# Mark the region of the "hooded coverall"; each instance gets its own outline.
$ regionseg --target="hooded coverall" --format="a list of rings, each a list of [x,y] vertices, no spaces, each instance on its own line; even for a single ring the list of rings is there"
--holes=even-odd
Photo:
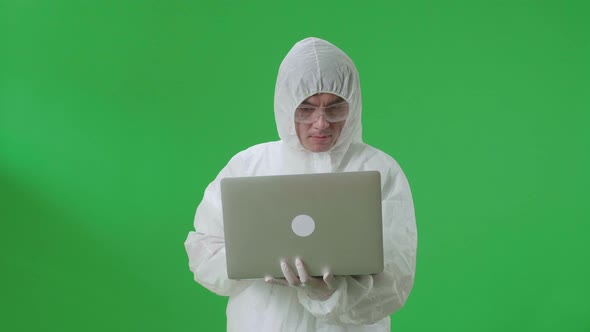
[[[216,294],[229,297],[227,312],[227,331],[390,331],[390,314],[403,307],[413,285],[415,270],[417,238],[414,209],[408,182],[400,167],[393,158],[381,151],[364,143],[361,136],[361,94],[358,73],[351,59],[337,47],[326,41],[315,38],[307,38],[294,45],[281,64],[275,90],[274,112],[280,140],[256,145],[235,155],[206,189],[202,201],[197,209],[194,221],[195,230],[189,233],[185,243],[190,268],[196,281]],[[384,253],[384,272],[376,275],[352,276],[337,276],[338,286],[332,295],[324,301],[316,300],[296,288],[271,285],[262,280],[229,280],[227,275],[219,181],[225,177],[278,175],[311,173],[360,171],[377,170],[381,173]],[[301,145],[294,126],[294,111],[303,100],[318,93],[330,93],[344,98],[349,104],[349,115],[334,146],[328,152],[310,152]]]

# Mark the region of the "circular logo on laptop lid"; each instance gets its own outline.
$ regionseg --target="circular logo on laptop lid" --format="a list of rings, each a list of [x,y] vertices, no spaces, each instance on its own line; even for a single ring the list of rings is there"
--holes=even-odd
[[[315,228],[315,222],[310,216],[306,215],[297,215],[293,220],[291,226],[294,233],[300,237],[304,237],[308,236],[314,232]]]

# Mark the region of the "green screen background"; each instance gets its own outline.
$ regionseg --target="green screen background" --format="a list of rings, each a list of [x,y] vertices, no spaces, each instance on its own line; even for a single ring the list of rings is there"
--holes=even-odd
[[[0,6],[0,287],[0,329],[6,331],[224,331],[226,298],[214,295],[192,280],[183,244],[204,189],[234,154],[254,144],[278,139],[273,114],[274,85],[279,64],[294,42],[309,36],[325,38],[349,53],[359,69],[363,91],[364,141],[395,157],[410,180],[415,202],[419,238],[416,283],[405,307],[392,316],[393,331],[590,331],[589,209],[590,27],[587,1],[392,1],[355,3],[351,1],[270,3],[219,1],[0,1]]]

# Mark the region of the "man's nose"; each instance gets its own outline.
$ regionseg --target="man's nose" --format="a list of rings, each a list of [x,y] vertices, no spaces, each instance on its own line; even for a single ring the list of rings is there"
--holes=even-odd
[[[322,113],[314,123],[314,127],[318,128],[319,129],[324,129],[330,126],[329,122],[326,120],[325,116],[326,115]]]

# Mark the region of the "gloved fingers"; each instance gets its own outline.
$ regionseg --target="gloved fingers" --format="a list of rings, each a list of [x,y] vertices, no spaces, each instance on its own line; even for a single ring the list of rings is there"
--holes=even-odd
[[[266,276],[265,278],[265,282],[266,282],[273,285],[284,286],[284,287],[289,286],[289,284],[286,280],[282,279],[276,279],[270,276]]]
[[[304,265],[302,261],[298,258],[296,260],[296,266],[299,277],[300,280],[302,284],[305,284],[309,282],[311,278],[306,270]]]
[[[300,285],[300,282],[293,272],[289,267],[285,261],[281,261],[281,269],[285,278],[289,285],[293,286],[297,286]]]
[[[323,279],[326,284],[328,287],[328,289],[333,290],[336,288],[336,280],[334,276],[334,275],[329,272],[328,272],[323,275]]]

